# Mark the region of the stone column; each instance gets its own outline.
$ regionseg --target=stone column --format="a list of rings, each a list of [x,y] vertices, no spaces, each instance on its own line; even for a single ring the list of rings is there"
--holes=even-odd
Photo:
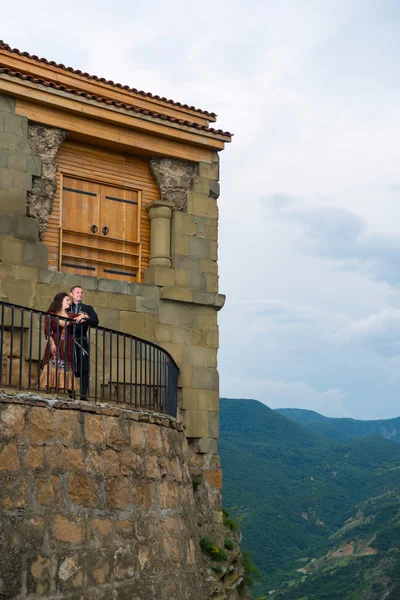
[[[158,266],[171,268],[171,229],[172,203],[167,201],[155,201],[148,205],[149,215],[151,223],[151,236],[150,255],[149,266],[152,267]]]

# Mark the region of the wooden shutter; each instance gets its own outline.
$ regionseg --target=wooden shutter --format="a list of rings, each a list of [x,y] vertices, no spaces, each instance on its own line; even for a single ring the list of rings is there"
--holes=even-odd
[[[131,155],[126,155],[106,150],[98,149],[75,142],[66,142],[61,147],[57,157],[58,171],[58,184],[54,202],[53,211],[50,216],[44,239],[49,248],[49,268],[59,269],[60,257],[59,253],[60,243],[60,232],[62,221],[62,213],[61,200],[65,190],[61,190],[61,186],[68,187],[65,183],[69,178],[83,181],[87,184],[96,184],[100,186],[99,196],[113,196],[116,189],[124,196],[114,196],[122,200],[128,200],[134,203],[139,196],[138,205],[122,202],[112,201],[108,208],[104,208],[103,214],[107,216],[107,210],[114,211],[118,205],[120,213],[125,221],[125,231],[129,236],[133,236],[133,232],[126,229],[129,211],[137,210],[137,237],[135,241],[139,242],[138,276],[134,280],[143,281],[143,274],[148,265],[150,249],[150,224],[146,204],[160,199],[159,191],[150,170],[148,159]],[[130,266],[127,258],[129,245],[127,242],[123,247],[126,252],[124,256],[123,266]],[[87,275],[104,276],[105,275],[97,271],[86,271]],[[112,245],[107,242],[102,243],[112,251]],[[112,273],[107,276],[113,278],[121,278]],[[69,271],[68,267],[60,267],[64,271]],[[79,270],[82,275],[86,270]],[[120,205],[126,204],[123,210]]]

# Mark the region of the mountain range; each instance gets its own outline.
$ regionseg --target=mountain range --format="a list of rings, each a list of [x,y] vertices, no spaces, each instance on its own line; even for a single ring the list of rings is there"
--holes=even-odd
[[[346,441],[363,438],[372,435],[378,435],[395,442],[400,443],[400,417],[392,419],[363,421],[349,418],[332,418],[326,417],[314,411],[301,409],[276,409],[276,412],[318,434],[322,436],[340,441]]]
[[[345,561],[360,559],[363,548],[373,548],[363,555],[361,565],[384,560],[385,569],[379,569],[368,585],[391,592],[397,579],[393,574],[398,558],[395,548],[400,546],[400,541],[392,540],[395,566],[385,562],[389,550],[366,545],[372,540],[360,537],[365,525],[372,527],[379,524],[379,531],[370,532],[370,538],[379,539],[390,519],[399,521],[400,511],[400,444],[384,438],[382,428],[378,435],[360,436],[360,430],[369,431],[369,422],[355,421],[360,426],[349,431],[347,419],[328,419],[310,411],[292,410],[274,411],[256,400],[221,399],[221,427],[220,452],[224,476],[224,504],[241,522],[244,547],[250,550],[261,572],[261,578],[254,588],[255,594],[266,594],[272,598],[344,600],[370,598],[353,591],[348,592],[337,582],[339,596],[333,596],[331,567],[338,574],[338,558],[344,559],[340,550],[345,547]],[[331,425],[330,420],[335,422],[326,435],[312,431],[311,424]],[[367,523],[357,517],[368,512],[365,507],[375,507],[377,516],[367,516]],[[300,585],[309,587],[301,596],[295,587]],[[347,526],[354,521],[363,528]],[[336,421],[346,421],[342,430]],[[391,506],[389,515],[385,503]],[[328,587],[328,596],[322,589]]]

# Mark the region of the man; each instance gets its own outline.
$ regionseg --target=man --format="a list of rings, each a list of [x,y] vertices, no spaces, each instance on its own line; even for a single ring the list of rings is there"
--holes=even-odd
[[[75,286],[70,289],[70,294],[72,302],[71,307],[71,312],[78,315],[75,321],[76,325],[75,330],[75,376],[80,378],[80,396],[82,400],[86,400],[89,386],[89,375],[90,349],[87,334],[89,327],[93,327],[97,326],[99,322],[98,317],[93,307],[82,303],[83,297],[83,289],[79,286]]]

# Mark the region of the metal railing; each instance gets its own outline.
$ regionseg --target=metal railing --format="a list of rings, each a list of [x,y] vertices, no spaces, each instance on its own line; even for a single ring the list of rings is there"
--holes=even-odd
[[[156,411],[176,417],[179,369],[170,354],[155,344],[134,336],[100,326],[89,328],[79,325],[72,319],[66,319],[37,310],[0,301],[0,386],[46,393],[93,399],[95,401],[114,402],[134,408]]]

